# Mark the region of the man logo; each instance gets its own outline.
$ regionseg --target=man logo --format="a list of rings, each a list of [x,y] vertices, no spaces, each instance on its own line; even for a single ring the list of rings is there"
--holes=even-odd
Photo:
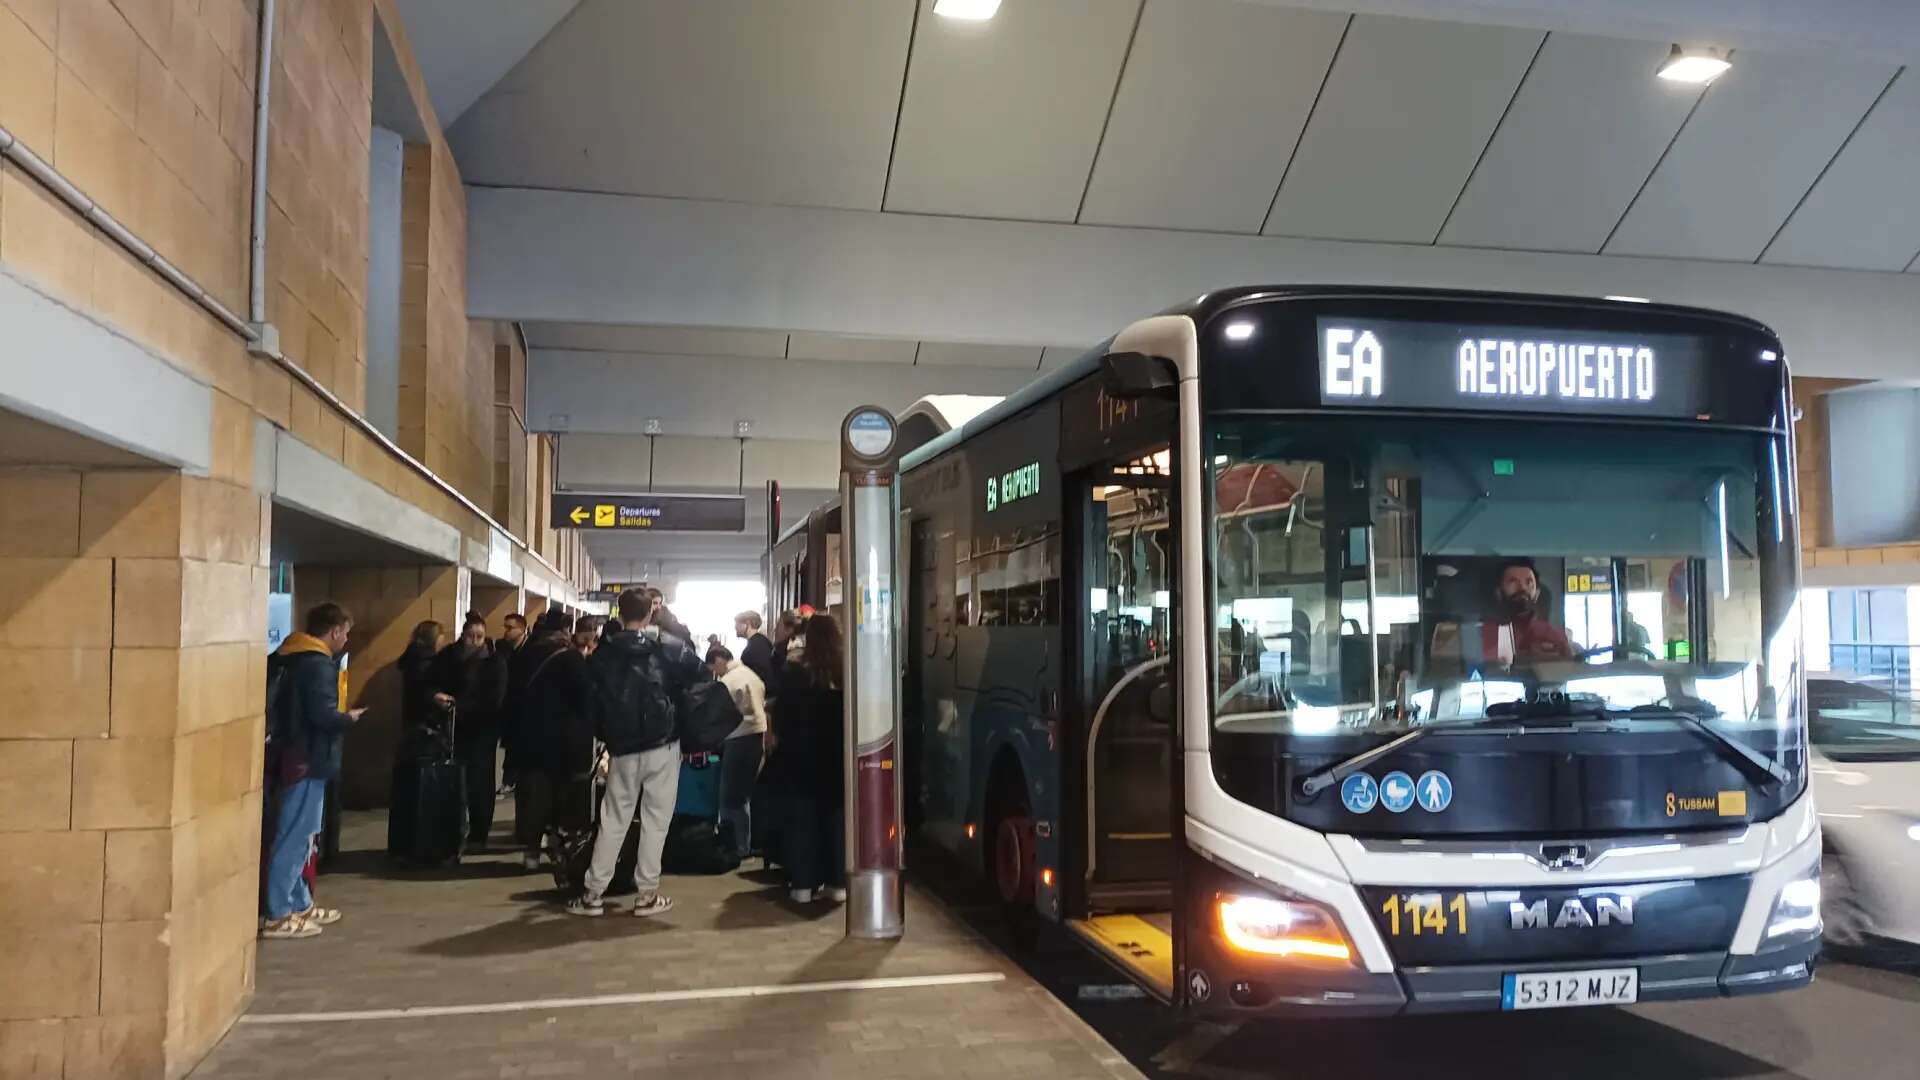
[[[1634,922],[1634,898],[1628,895],[1612,896],[1603,895],[1590,898],[1570,897],[1562,900],[1549,921],[1549,900],[1541,899],[1528,903],[1516,901],[1510,903],[1510,925],[1513,930],[1583,928],[1605,927],[1611,925],[1632,926]]]

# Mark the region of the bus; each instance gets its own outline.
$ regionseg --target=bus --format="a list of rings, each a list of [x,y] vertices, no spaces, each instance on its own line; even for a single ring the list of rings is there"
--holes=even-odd
[[[1058,924],[1158,999],[1184,1012],[1354,1015],[1611,1005],[1789,989],[1811,981],[1820,940],[1820,828],[1809,796],[1791,388],[1783,346],[1765,326],[1730,314],[1634,301],[1380,288],[1284,286],[1225,289],[1148,319],[906,455],[899,484],[904,777],[910,834],[976,868],[1009,910]]]

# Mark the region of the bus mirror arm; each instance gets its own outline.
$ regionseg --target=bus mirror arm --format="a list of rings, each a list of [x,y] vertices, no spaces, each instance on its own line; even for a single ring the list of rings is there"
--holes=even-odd
[[[1106,393],[1111,397],[1124,400],[1151,397],[1172,397],[1177,390],[1178,376],[1171,359],[1137,352],[1114,352],[1105,354],[1102,363]]]

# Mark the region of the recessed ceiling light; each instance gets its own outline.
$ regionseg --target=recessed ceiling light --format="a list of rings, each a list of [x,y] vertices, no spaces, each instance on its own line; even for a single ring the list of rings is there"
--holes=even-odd
[[[1729,69],[1731,64],[1722,51],[1711,47],[1697,46],[1685,46],[1674,44],[1668,57],[1656,72],[1658,77],[1671,81],[1696,85],[1704,85],[1710,83]]]
[[[991,19],[996,13],[1002,0],[935,0],[933,12],[937,15],[961,20],[980,21]]]

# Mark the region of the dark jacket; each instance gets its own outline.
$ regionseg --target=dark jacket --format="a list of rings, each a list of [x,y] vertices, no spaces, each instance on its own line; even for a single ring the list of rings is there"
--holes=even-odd
[[[411,642],[396,664],[402,680],[401,699],[402,737],[401,750],[402,758],[415,758],[426,754],[434,744],[434,733],[444,730],[448,714],[432,700],[436,689],[431,676],[437,653],[432,647],[418,642]]]
[[[684,639],[650,626],[641,631],[623,629],[606,638],[588,662],[593,681],[596,726],[610,753],[617,756],[655,749],[676,741],[679,735],[676,702],[682,690],[710,675]]]
[[[515,768],[538,767],[522,761],[522,755],[526,751],[527,735],[524,717],[527,706],[525,699],[528,680],[540,661],[553,652],[549,646],[555,641],[565,642],[565,638],[547,635],[537,640],[530,637],[523,640],[520,646],[510,651],[500,649],[505,655],[505,688],[500,714],[500,731],[508,762]]]
[[[507,687],[506,667],[490,641],[468,654],[466,642],[456,641],[434,656],[428,679],[433,685],[433,691],[453,698],[457,729],[492,730],[499,719],[501,701],[506,697]]]
[[[269,733],[273,743],[293,753],[305,755],[307,779],[326,781],[339,777],[342,737],[353,723],[352,717],[339,709],[339,667],[330,649],[318,639],[302,632],[290,635],[271,659],[269,681],[274,690],[270,704]],[[284,685],[272,683],[275,678],[285,680]]]
[[[777,672],[774,665],[775,650],[771,641],[764,633],[756,632],[748,639],[739,659],[741,663],[761,678],[763,684],[770,692],[775,683]]]
[[[837,808],[844,803],[844,694],[840,688],[818,684],[806,668],[789,664],[782,673],[782,692],[772,711],[772,729],[776,737],[775,758],[783,760],[768,762],[768,770],[775,773],[778,781],[812,798],[825,808]]]
[[[594,728],[593,697],[587,658],[571,647],[566,635],[557,635],[524,645],[518,652],[514,663],[521,665],[519,693],[512,722],[517,766],[524,770],[536,769],[567,777],[582,775],[592,768]]]

